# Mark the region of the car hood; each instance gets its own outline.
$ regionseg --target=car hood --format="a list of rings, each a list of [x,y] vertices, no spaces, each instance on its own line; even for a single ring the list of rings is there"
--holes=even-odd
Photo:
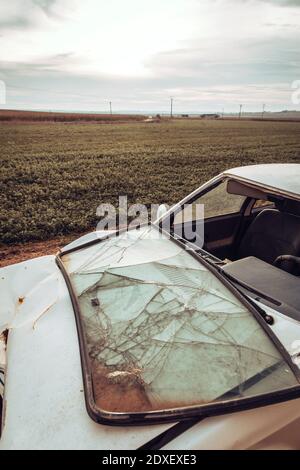
[[[0,269],[0,332],[9,329],[6,357],[5,390],[5,415],[3,431],[0,443],[0,449],[132,449],[137,448],[164,432],[172,428],[175,424],[113,427],[97,424],[88,415],[85,404],[78,338],[74,313],[66,283],[58,267],[54,256],[47,256]],[[259,410],[253,410],[207,419],[192,427],[189,431],[168,444],[169,448],[203,449],[208,448],[225,448],[229,449],[248,448],[297,418],[300,400],[266,407],[264,413]],[[151,256],[147,247],[147,260],[161,259],[169,253],[153,249]],[[142,250],[135,253],[135,262],[141,261]],[[177,246],[170,241],[170,250],[177,250]],[[153,248],[156,243],[151,242]]]
[[[9,330],[6,353],[4,426],[0,442],[0,449],[125,449],[138,447],[170,427],[170,424],[140,427],[126,427],[118,428],[98,425],[89,416],[86,409],[78,337],[74,313],[69,294],[63,277],[56,263],[55,256],[45,256],[0,269],[0,333]]]

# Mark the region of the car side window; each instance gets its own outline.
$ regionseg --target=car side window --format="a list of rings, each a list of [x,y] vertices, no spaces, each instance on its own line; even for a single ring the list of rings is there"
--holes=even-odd
[[[208,218],[237,213],[241,210],[245,197],[240,195],[230,194],[227,191],[227,181],[225,180],[212,189],[199,197],[190,204],[186,204],[182,210],[175,215],[174,224],[178,224],[195,220],[197,220],[202,213],[199,209],[200,205],[204,207],[204,219]]]
[[[254,204],[252,208],[252,211],[256,209],[270,208],[274,208],[276,206],[272,202],[267,200],[257,199]]]

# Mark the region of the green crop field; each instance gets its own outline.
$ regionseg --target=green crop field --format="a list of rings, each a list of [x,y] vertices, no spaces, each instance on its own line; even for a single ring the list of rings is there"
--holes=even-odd
[[[173,120],[152,124],[134,122],[121,124],[73,123],[27,123],[13,122],[0,124],[1,195],[0,218],[0,244],[10,244],[35,240],[47,240],[57,235],[94,229],[97,223],[96,208],[102,202],[117,202],[118,195],[128,195],[129,202],[154,203],[174,203],[208,179],[226,168],[256,163],[279,162],[300,162],[300,122],[282,122]]]

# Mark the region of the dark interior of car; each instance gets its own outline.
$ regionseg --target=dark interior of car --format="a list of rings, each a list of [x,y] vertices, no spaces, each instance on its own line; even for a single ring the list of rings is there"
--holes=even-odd
[[[204,218],[204,243],[202,248],[207,254],[212,255],[228,277],[232,278],[241,286],[251,291],[266,302],[300,321],[300,200],[289,198],[230,179],[227,182],[227,193],[246,196],[239,212],[212,217]]]

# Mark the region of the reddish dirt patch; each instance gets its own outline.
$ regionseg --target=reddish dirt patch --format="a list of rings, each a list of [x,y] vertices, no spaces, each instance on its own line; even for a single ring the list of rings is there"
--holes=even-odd
[[[57,237],[50,240],[35,242],[28,242],[24,244],[19,244],[8,246],[0,246],[0,267],[2,267],[24,261],[33,258],[46,255],[55,254],[64,246],[79,237],[83,235],[83,233],[78,234],[74,234]]]
[[[148,411],[152,409],[143,386],[139,383],[138,379],[123,377],[116,382],[109,380],[108,375],[110,371],[107,367],[100,365],[93,365],[93,384],[95,397],[95,401],[99,409],[111,412],[137,412]]]

